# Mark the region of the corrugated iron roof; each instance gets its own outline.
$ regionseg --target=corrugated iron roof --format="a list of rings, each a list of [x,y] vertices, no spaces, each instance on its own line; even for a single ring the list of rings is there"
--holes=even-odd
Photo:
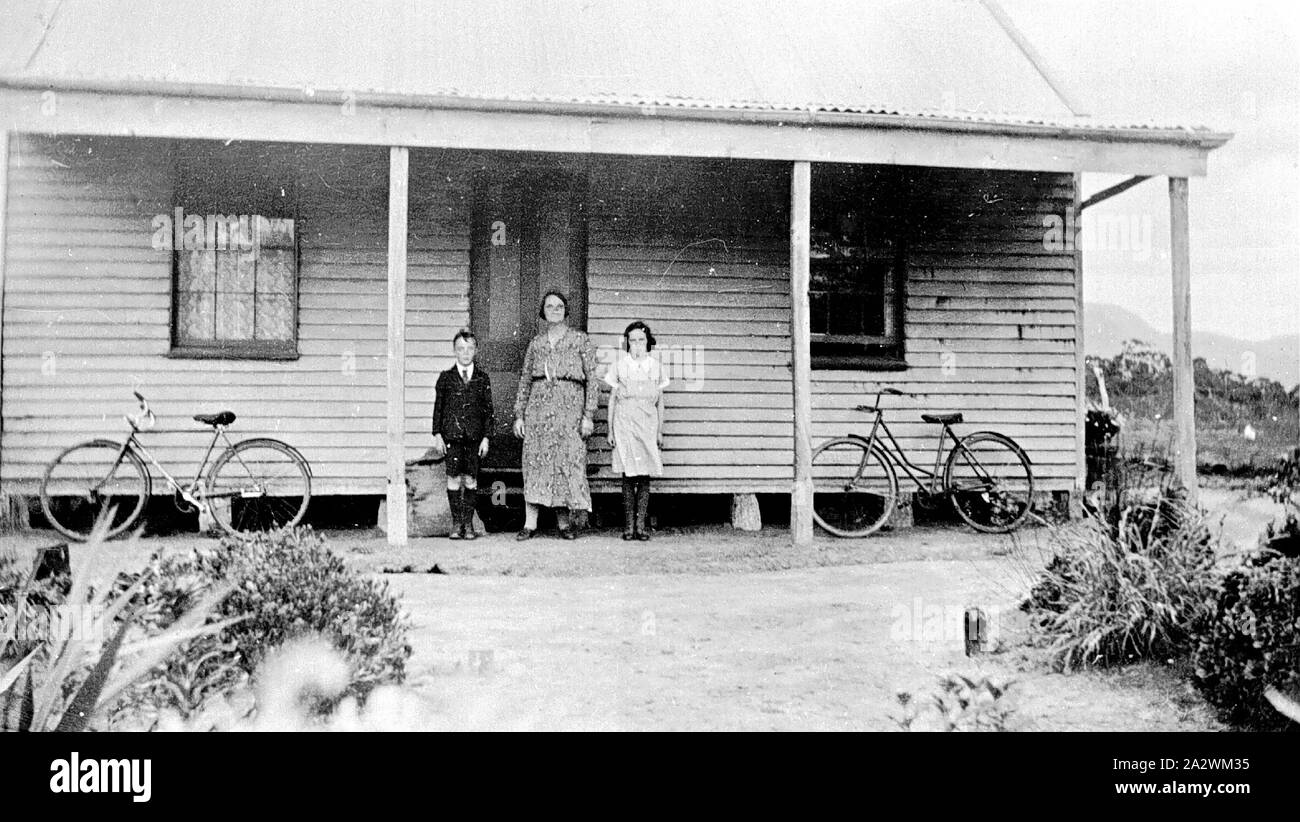
[[[969,0],[820,0],[775,2],[634,0],[382,0],[370,3],[315,0],[228,0],[199,7],[155,0],[6,0],[0,43],[0,82],[111,87],[135,84],[256,90],[275,88],[461,100],[723,112],[804,112],[905,117],[933,121],[1052,126],[1178,134],[1209,133],[1207,129],[1169,124],[1120,122],[1075,116],[982,4]]]

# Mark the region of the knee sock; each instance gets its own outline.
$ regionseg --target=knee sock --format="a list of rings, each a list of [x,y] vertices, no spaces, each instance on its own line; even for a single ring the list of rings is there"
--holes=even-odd
[[[447,493],[452,521],[452,532],[458,531],[461,527],[462,513],[460,500],[461,496],[461,489],[459,488],[448,488]]]
[[[470,533],[474,532],[473,520],[475,507],[476,489],[471,488],[463,485],[461,489],[461,517],[462,527],[465,532]]]

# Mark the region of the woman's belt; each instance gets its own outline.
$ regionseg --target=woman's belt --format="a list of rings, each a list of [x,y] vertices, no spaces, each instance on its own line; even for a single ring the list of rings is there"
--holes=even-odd
[[[554,379],[572,382],[584,386],[586,385],[586,380],[575,377],[563,376],[565,377],[557,377]],[[531,378],[534,382],[539,381],[544,381],[548,380],[548,377],[544,376],[535,375]]]

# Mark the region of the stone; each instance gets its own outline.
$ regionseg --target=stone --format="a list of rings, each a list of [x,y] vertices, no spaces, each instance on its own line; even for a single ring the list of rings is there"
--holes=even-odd
[[[731,518],[732,527],[738,530],[749,531],[760,531],[762,526],[760,511],[756,494],[749,493],[747,494],[734,494],[732,499]]]
[[[915,501],[913,493],[900,492],[895,508],[885,526],[892,530],[911,528],[915,525],[914,505]]]
[[[28,530],[30,526],[30,500],[28,496],[20,495],[0,494],[0,530]]]
[[[199,515],[199,533],[206,536],[215,537],[220,537],[224,535],[224,531],[215,518],[201,509]],[[221,507],[228,511],[232,501],[228,498],[209,500],[209,506],[214,509]],[[228,513],[224,514],[229,522]]]

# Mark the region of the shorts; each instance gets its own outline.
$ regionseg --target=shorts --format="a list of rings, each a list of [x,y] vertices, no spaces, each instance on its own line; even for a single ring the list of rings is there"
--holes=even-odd
[[[447,448],[445,460],[445,469],[447,477],[466,476],[476,478],[479,472],[480,460],[478,452],[478,442],[466,441],[450,441],[446,443]]]

